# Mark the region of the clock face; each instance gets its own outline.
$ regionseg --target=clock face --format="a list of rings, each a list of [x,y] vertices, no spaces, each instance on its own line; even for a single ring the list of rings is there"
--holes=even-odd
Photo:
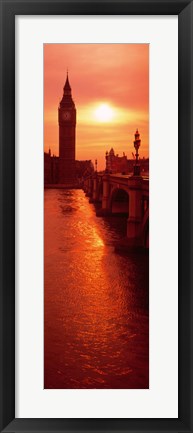
[[[66,111],[62,114],[62,115],[63,120],[67,121],[65,120],[70,120],[71,116],[70,112]]]

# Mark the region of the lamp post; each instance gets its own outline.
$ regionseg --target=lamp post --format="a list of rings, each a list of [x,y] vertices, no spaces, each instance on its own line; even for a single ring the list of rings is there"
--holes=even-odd
[[[135,155],[135,163],[133,168],[134,168],[133,174],[135,175],[133,176],[140,176],[140,168],[139,159],[139,155],[138,151],[141,144],[140,134],[139,133],[137,128],[135,135],[134,146],[136,152]]]
[[[105,172],[108,173],[108,151],[106,151],[106,157],[105,155],[106,163],[106,167]]]

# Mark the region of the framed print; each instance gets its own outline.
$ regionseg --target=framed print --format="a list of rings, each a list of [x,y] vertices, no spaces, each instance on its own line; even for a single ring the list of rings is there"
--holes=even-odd
[[[17,104],[16,127],[19,172],[16,176],[21,205],[18,209],[18,231],[22,238],[18,242],[16,277],[18,281],[16,319],[16,333],[20,342],[16,347],[16,416],[20,418],[30,417],[119,418],[177,417],[178,413],[177,396],[177,224],[177,154],[175,150],[177,146],[177,18],[121,17],[121,30],[113,41],[114,26],[120,22],[115,18],[53,17],[44,18],[16,17],[16,45],[20,54],[16,63],[16,81],[20,96],[16,91]],[[148,165],[146,174],[141,165],[148,163],[148,134],[148,88],[149,74],[151,78],[150,109],[150,136],[156,146],[151,145],[151,168],[156,167],[156,173],[151,169],[151,243],[149,251],[150,265],[150,283],[148,289],[148,249],[144,241],[148,239],[148,201],[145,211],[144,204],[148,197]],[[173,224],[166,224],[165,235],[169,239],[167,254],[163,246],[164,239],[157,227],[157,221],[163,221],[166,216],[157,202],[157,195],[162,196],[164,183],[160,172],[162,157],[167,172],[171,158],[173,162],[170,184],[173,200],[169,201],[169,188],[164,187],[164,198]],[[76,151],[75,164],[85,163],[96,154],[98,165],[84,180],[85,196],[73,167],[74,150]],[[43,160],[41,128],[36,128],[28,134],[32,120],[38,124],[41,119],[41,108],[44,103],[44,141],[45,151]],[[37,364],[44,365],[43,375],[29,376],[27,370]],[[163,357],[167,346],[168,355],[164,381],[162,375]],[[57,83],[55,100],[48,109],[47,102]],[[98,185],[99,201],[94,204],[94,184],[95,180]],[[34,64],[33,77],[35,85],[30,87],[27,79]],[[44,64],[44,101],[40,85],[42,78],[42,60]],[[81,43],[76,44],[76,31],[81,23]],[[35,220],[35,235],[24,223]],[[167,277],[171,287],[170,292],[164,280],[163,267],[167,270]],[[169,92],[172,100],[172,115],[170,104],[165,105],[165,97]],[[48,149],[47,139],[53,136],[52,124],[57,132]],[[131,165],[131,169],[115,168],[120,162]],[[19,109],[25,106],[27,93],[31,103],[23,113]],[[26,195],[25,177],[33,178]],[[44,165],[45,187],[43,191],[42,170],[36,167]],[[130,159],[135,145],[140,156]],[[28,147],[20,136],[20,131],[28,137]],[[44,225],[42,226],[42,200],[44,192]],[[150,297],[150,321],[148,321],[148,293]],[[81,104],[81,92],[87,99],[87,103]],[[104,137],[110,141],[112,147],[106,148]],[[157,87],[157,80],[161,66],[163,71]],[[90,66],[87,76],[84,58]],[[36,42],[31,36],[36,26]],[[104,404],[108,391],[110,404]],[[61,76],[54,77],[54,70],[61,72]],[[121,75],[121,86],[117,84],[117,76]],[[50,193],[55,202],[50,208]],[[148,336],[151,349],[148,361]],[[132,132],[138,117],[139,126]],[[24,162],[25,156],[31,161],[30,165]],[[27,280],[32,268],[33,279]],[[55,67],[58,56],[61,67]],[[102,187],[96,180],[102,176]],[[97,32],[100,19],[100,40]],[[133,175],[135,167],[142,170]],[[165,38],[161,39],[163,24]],[[30,242],[28,256],[24,255]],[[42,293],[44,284],[44,299],[38,295]],[[68,77],[65,67],[68,58]],[[74,217],[73,230],[69,225]],[[98,84],[97,99],[94,91]],[[102,98],[101,87],[105,96],[105,102]],[[122,403],[117,405],[118,394]],[[72,304],[76,308],[71,316]],[[44,46],[41,39],[43,27]],[[163,122],[170,127],[163,129]],[[67,180],[62,176],[68,171]],[[94,70],[89,74],[94,61]],[[77,78],[72,75],[77,69]],[[124,85],[124,70],[127,78]],[[58,222],[52,223],[55,215]],[[108,92],[109,73],[111,78]],[[58,152],[58,131],[59,135],[59,157]],[[88,32],[92,25],[92,35]],[[55,174],[52,184],[51,174]],[[129,412],[124,400],[129,404]],[[54,32],[54,45],[51,27]],[[81,73],[82,58],[84,67]],[[164,135],[167,128],[167,141]],[[107,165],[104,174],[104,161]],[[166,72],[168,80],[163,79]],[[136,86],[134,76],[138,77]],[[62,88],[62,96],[58,100]]]
[[[148,236],[148,82],[149,45],[145,44],[44,44],[44,141],[45,145],[44,160],[44,389],[102,390],[107,389],[149,389],[149,354],[148,273],[149,269]],[[66,71],[65,83],[62,72],[61,77],[62,96],[58,110],[58,124],[54,121],[50,123],[50,112],[56,104],[49,103],[50,93],[60,79],[52,73],[53,56],[60,66],[55,71],[65,71],[65,64],[61,65],[62,60],[70,62],[70,70]],[[124,146],[128,133],[128,122],[124,120],[130,118],[129,132],[133,129],[132,119],[134,115],[141,125],[141,131],[134,129],[134,146],[132,134],[130,140],[136,155],[129,159],[126,155],[128,145]],[[138,201],[143,200],[143,210],[141,243],[133,226],[137,229],[140,210],[132,203],[132,192],[135,196],[139,188],[141,183],[141,196]],[[78,106],[75,101],[76,88],[73,88],[71,75],[73,71],[77,71],[77,78]],[[126,108],[128,99],[132,100],[132,90],[126,94],[128,81],[132,80],[133,100],[127,113]],[[50,144],[57,141],[59,127],[59,157],[57,148],[51,151]],[[108,139],[116,147],[116,151],[111,147],[106,151],[104,141]],[[134,84],[133,73],[140,70],[140,78]],[[119,90],[117,81],[119,73],[122,77],[122,88]],[[58,306],[53,298],[59,289]],[[135,297],[132,316],[128,313]],[[85,58],[91,70],[85,71]],[[125,70],[125,85],[123,85],[123,70]],[[132,278],[135,282],[133,286],[128,283]],[[56,135],[56,140],[50,139],[52,134]],[[105,308],[100,307],[102,298]],[[132,297],[133,289],[138,295]],[[61,225],[59,229],[59,214],[61,218]],[[76,310],[70,312],[73,304]],[[145,138],[142,146],[141,135]],[[134,101],[137,101],[138,113]],[[122,289],[127,287],[123,295]],[[103,94],[105,88],[105,102]],[[56,215],[57,221],[53,221]]]
[[[89,2],[43,1],[9,2],[1,0],[2,43],[1,50],[2,69],[1,236],[1,431],[129,431],[192,432],[192,241],[192,37],[192,2]]]

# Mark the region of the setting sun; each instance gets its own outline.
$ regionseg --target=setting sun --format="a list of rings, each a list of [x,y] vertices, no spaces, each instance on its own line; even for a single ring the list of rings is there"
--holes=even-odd
[[[98,170],[105,169],[105,152],[113,148],[118,155],[125,153],[128,158],[132,158],[133,146],[133,134],[138,126],[142,139],[142,145],[140,149],[140,158],[148,157],[149,151],[148,143],[149,139],[149,55],[149,44],[45,44],[44,49],[44,145],[45,151],[58,156],[59,152],[58,121],[58,106],[61,100],[66,77],[67,65],[69,69],[69,79],[72,90],[72,97],[77,108],[76,127],[76,160],[83,160],[91,159],[93,163],[97,157]]]
[[[44,244],[44,389],[51,390],[135,390],[149,390],[149,175],[149,44],[118,43],[44,43]]]
[[[96,108],[96,109],[94,113],[95,119],[99,122],[109,122],[113,120],[115,114],[113,110],[108,104],[104,103],[100,105]]]

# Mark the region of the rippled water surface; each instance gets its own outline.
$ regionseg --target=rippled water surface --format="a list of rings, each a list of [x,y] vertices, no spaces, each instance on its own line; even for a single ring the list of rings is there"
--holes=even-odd
[[[94,206],[89,203],[82,190],[54,190],[45,190],[45,270],[44,275],[45,283],[44,304],[45,314],[44,318],[45,338],[44,366],[45,380],[45,388],[148,388],[149,353],[148,340],[149,330],[148,307],[148,255],[133,255],[128,256],[120,255],[114,252],[114,243],[126,234],[126,219],[114,217],[102,218],[96,217]]]

